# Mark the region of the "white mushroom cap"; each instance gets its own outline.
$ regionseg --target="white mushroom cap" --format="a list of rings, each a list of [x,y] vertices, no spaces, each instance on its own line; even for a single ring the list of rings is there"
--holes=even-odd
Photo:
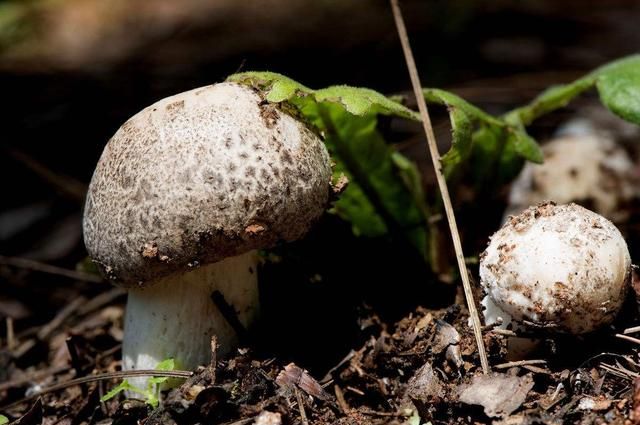
[[[592,331],[611,322],[621,308],[630,279],[631,261],[626,243],[619,231],[611,222],[599,215],[575,204],[559,205],[544,203],[526,210],[516,217],[512,217],[502,228],[493,235],[486,250],[481,256],[480,269],[481,283],[487,295],[485,316],[488,324],[495,322],[500,315],[504,321],[514,320],[516,326],[525,325],[545,327],[557,332],[580,334]]]
[[[139,112],[124,124],[107,144],[93,176],[87,197],[83,224],[85,243],[90,255],[110,280],[124,286],[142,285],[146,282],[257,249],[270,247],[280,241],[291,241],[302,237],[324,211],[329,200],[331,171],[330,158],[322,140],[299,120],[265,102],[251,88],[233,83],[222,83],[193,90],[163,99]]]
[[[557,137],[543,146],[544,164],[527,163],[513,184],[509,196],[509,206],[507,215],[517,214],[530,205],[535,205],[546,200],[553,200],[560,204],[575,202],[591,208],[608,218],[616,220],[625,218],[620,213],[621,207],[638,195],[637,184],[633,162],[625,150],[610,138],[597,133],[581,121],[574,121],[564,128],[561,137]]]

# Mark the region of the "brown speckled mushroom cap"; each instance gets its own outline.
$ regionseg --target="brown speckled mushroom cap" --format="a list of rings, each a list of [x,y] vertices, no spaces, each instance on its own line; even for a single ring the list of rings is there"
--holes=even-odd
[[[107,143],[89,186],[83,221],[85,244],[92,259],[112,282],[124,286],[142,285],[157,278],[260,248],[270,247],[280,241],[292,241],[302,237],[324,211],[329,199],[331,173],[330,158],[322,140],[297,119],[266,103],[250,88],[233,83],[222,83],[193,90],[160,100],[129,119]]]

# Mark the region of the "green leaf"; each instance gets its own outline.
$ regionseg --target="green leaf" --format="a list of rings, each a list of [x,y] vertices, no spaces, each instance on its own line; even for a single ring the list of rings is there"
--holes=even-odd
[[[439,89],[431,88],[423,89],[423,95],[428,102],[443,105],[449,108],[453,107],[462,111],[468,116],[470,120],[481,122],[491,125],[501,126],[505,124],[499,119],[483,111],[455,94]]]
[[[583,77],[571,83],[552,87],[546,90],[538,96],[529,104],[511,111],[505,115],[505,119],[509,124],[522,125],[530,125],[534,120],[559,108],[566,106],[572,99],[595,85],[598,90],[602,102],[610,110],[624,119],[640,125],[640,55],[632,55],[607,64],[597,69]]]
[[[5,416],[4,415],[0,415],[0,425],[8,424],[9,423],[9,419]]]
[[[351,224],[354,235],[358,236],[377,237],[386,235],[389,230],[383,218],[376,212],[376,208],[367,196],[359,183],[355,179],[341,159],[334,155],[334,176],[338,177],[343,172],[350,180],[346,190],[341,195],[339,199],[330,211]]]
[[[467,162],[471,155],[475,141],[473,136],[475,128],[486,127],[493,127],[507,130],[508,126],[505,122],[488,114],[455,94],[439,89],[430,88],[428,89],[423,89],[423,95],[428,102],[442,105],[447,107],[450,119],[452,131],[452,144],[450,149],[441,158],[441,163],[446,177],[450,179],[456,174],[462,164]]]
[[[617,115],[626,120],[640,125],[640,55],[635,55],[612,63],[597,70],[593,73],[596,79],[596,84],[601,100],[605,106]]]
[[[173,358],[168,358],[159,363],[155,368],[156,370],[169,371],[175,370],[175,362]],[[156,385],[161,384],[165,382],[170,378],[167,377],[151,377],[148,381],[148,390],[153,391]]]
[[[526,132],[523,127],[522,129],[516,129],[509,132],[508,143],[513,144],[514,152],[521,157],[535,163],[541,163],[545,160],[541,149],[537,142],[530,136]]]
[[[593,86],[595,79],[591,76],[587,76],[569,84],[553,86],[543,92],[538,96],[529,104],[511,111],[504,116],[506,122],[513,125],[520,126],[526,126],[532,123],[536,119],[566,105],[576,96],[587,90]]]
[[[355,234],[373,237],[391,233],[404,235],[426,259],[426,240],[425,219],[416,199],[408,188],[392,158],[397,152],[387,144],[377,129],[377,120],[376,115],[354,116],[338,105],[330,103],[318,105],[315,116],[307,109],[308,115],[325,128],[326,144],[336,162],[336,174],[345,173],[351,182],[335,205],[334,211],[352,224]]]
[[[265,99],[274,103],[290,101],[295,104],[303,103],[310,98],[319,103],[338,103],[348,112],[357,116],[363,116],[369,114],[376,114],[393,115],[415,120],[420,120],[419,114],[375,91],[367,88],[360,88],[343,85],[338,85],[316,90],[309,88],[283,75],[271,72],[246,72],[229,76],[226,80],[253,86],[265,92]]]
[[[411,194],[416,204],[423,213],[423,215],[427,220],[430,215],[428,209],[428,204],[424,190],[422,179],[422,174],[415,163],[401,153],[396,151],[391,154],[391,158],[398,171],[400,177]]]
[[[452,130],[452,145],[448,152],[443,155],[441,159],[443,170],[449,180],[463,164],[467,163],[475,150],[474,158],[479,159],[480,166],[476,165],[476,177],[481,181],[488,182],[487,177],[498,175],[494,169],[496,165],[510,169],[519,168],[522,163],[521,158],[536,162],[542,162],[543,158],[541,150],[536,141],[529,136],[522,125],[517,120],[513,123],[492,116],[452,93],[437,89],[424,89],[423,94],[428,102],[444,105],[448,108]]]
[[[449,178],[453,175],[455,171],[461,164],[467,160],[471,152],[473,139],[472,140],[473,124],[465,111],[453,106],[449,106],[449,112],[452,130],[452,147],[441,158],[441,162],[445,176]]]
[[[250,85],[262,91],[265,99],[271,102],[287,102],[297,108],[309,123],[315,126],[325,137],[325,142],[335,164],[333,176],[346,175],[350,183],[330,211],[351,223],[354,235],[373,237],[393,235],[403,236],[426,258],[427,241],[425,219],[416,199],[407,186],[393,159],[394,149],[388,145],[377,129],[377,114],[391,115],[419,121],[419,114],[374,90],[340,85],[314,90],[279,74],[264,72],[249,72],[230,76],[228,80]]]
[[[145,402],[155,409],[159,406],[159,397],[160,385],[168,380],[168,377],[150,377],[147,382],[147,389],[142,389],[131,384],[125,379],[117,386],[111,390],[100,399],[101,403],[111,399],[123,391],[127,391],[139,394],[145,398]],[[168,358],[157,364],[155,368],[156,370],[167,371],[175,370],[175,362],[173,358]]]
[[[150,394],[146,391],[130,384],[128,380],[124,379],[119,385],[115,387],[104,395],[100,400],[102,402],[108,401],[116,396],[120,393],[124,391],[128,391],[132,392],[137,393],[147,398]]]

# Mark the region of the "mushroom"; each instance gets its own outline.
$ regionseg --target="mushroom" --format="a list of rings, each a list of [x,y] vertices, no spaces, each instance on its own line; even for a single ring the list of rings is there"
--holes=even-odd
[[[509,206],[505,216],[517,214],[529,206],[551,199],[561,204],[575,202],[589,208],[617,222],[627,218],[623,207],[638,195],[638,179],[633,162],[627,152],[607,133],[597,131],[589,121],[576,119],[569,122],[560,129],[556,137],[543,146],[544,164],[527,163],[512,185],[509,197]]]
[[[181,368],[191,368],[209,361],[211,336],[216,335],[221,356],[229,353],[239,341],[232,322],[248,327],[258,313],[257,250],[301,238],[323,213],[329,200],[331,168],[329,155],[321,139],[302,122],[264,100],[250,88],[234,83],[220,83],[165,98],[137,113],[118,130],[105,147],[89,186],[83,221],[85,243],[91,258],[112,283],[128,288],[123,350],[123,369],[152,369],[162,360],[172,357]],[[224,300],[222,304],[233,308],[233,318],[220,311],[211,296]]]
[[[551,201],[528,209],[511,219],[492,236],[487,248],[481,256],[480,267],[481,284],[486,294],[483,301],[486,324],[502,323],[501,328],[534,329],[575,334],[588,333],[612,322],[622,306],[631,277],[631,259],[626,243],[620,232],[609,220],[576,204],[557,205]]]

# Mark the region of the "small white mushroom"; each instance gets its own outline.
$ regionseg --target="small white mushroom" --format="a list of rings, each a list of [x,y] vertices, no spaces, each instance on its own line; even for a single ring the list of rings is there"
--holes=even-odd
[[[544,164],[527,163],[512,185],[509,197],[509,204],[506,216],[517,214],[530,205],[535,205],[546,200],[552,200],[560,204],[574,202],[590,208],[612,220],[619,221],[625,218],[624,205],[638,195],[638,179],[634,169],[634,165],[628,153],[610,137],[593,129],[585,120],[574,120],[562,128],[558,136],[543,146]]]
[[[189,91],[161,100],[138,113],[124,124],[107,144],[94,173],[88,192],[83,222],[85,243],[90,256],[112,283],[129,288],[123,348],[124,369],[151,369],[164,359],[173,357],[180,368],[192,368],[210,360],[210,337],[217,335],[220,356],[229,353],[238,342],[234,326],[212,300],[214,293],[233,309],[237,324],[248,326],[258,312],[257,261],[256,250],[271,247],[279,242],[300,239],[323,213],[329,200],[331,171],[329,155],[321,139],[301,121],[262,100],[252,89],[233,83],[222,83]]]
[[[486,324],[493,324],[502,319],[502,327],[545,329],[554,332],[581,334],[593,331],[613,321],[623,304],[631,273],[631,261],[626,242],[618,230],[609,220],[576,204],[559,205],[550,202],[529,208],[517,216],[511,217],[505,225],[492,236],[485,252],[481,255],[480,268],[481,283],[486,294],[483,304]]]

